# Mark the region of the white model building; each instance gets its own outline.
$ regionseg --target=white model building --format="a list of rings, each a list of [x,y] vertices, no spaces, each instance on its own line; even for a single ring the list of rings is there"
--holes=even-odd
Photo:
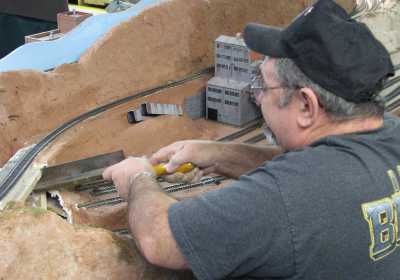
[[[222,35],[215,40],[215,77],[210,80],[207,85],[206,102],[206,118],[237,126],[241,126],[261,116],[260,110],[252,101],[250,90],[250,83],[253,76],[255,75],[258,62],[251,59],[250,51],[246,46],[242,37],[231,37]]]

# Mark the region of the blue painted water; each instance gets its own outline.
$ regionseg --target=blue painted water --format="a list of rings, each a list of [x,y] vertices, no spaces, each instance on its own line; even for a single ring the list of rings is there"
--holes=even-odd
[[[136,16],[148,7],[158,4],[161,0],[142,0],[130,9],[118,13],[97,15],[89,18],[84,21],[77,27],[69,32],[61,38],[53,41],[35,42],[24,45],[18,48],[2,59],[0,61],[0,72],[31,69],[34,70],[45,71],[53,69],[60,65],[67,63],[72,63],[78,61],[82,54],[113,27],[124,21]]]

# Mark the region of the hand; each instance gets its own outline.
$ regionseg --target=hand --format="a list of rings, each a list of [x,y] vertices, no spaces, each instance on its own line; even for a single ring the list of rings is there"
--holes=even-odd
[[[203,177],[204,173],[204,172],[197,167],[195,168],[189,172],[185,173],[178,172],[170,174],[169,174],[163,176],[164,180],[170,183],[181,183],[179,182],[188,183],[192,183],[199,182],[202,177]]]
[[[190,140],[176,142],[159,150],[150,158],[150,162],[154,165],[164,162],[167,162],[166,167],[168,173],[172,173],[182,164],[190,162],[197,166],[205,175],[214,172],[217,164],[216,159],[220,150],[219,143],[212,141]]]
[[[103,173],[103,178],[106,180],[112,181],[116,187],[119,194],[123,199],[127,199],[129,194],[129,190],[131,183],[131,179],[137,174],[143,172],[149,172],[154,174],[153,168],[147,158],[130,157],[120,162],[105,169]]]

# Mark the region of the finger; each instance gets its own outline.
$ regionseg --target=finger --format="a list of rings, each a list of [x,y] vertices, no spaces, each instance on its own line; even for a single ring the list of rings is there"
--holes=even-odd
[[[182,180],[183,174],[181,173],[174,173],[172,174],[163,176],[164,180],[167,182],[171,183],[175,183],[182,182]]]
[[[117,191],[118,195],[123,198],[126,196],[125,188],[124,188],[122,183],[119,178],[120,177],[116,177],[114,178],[113,176],[113,181]]]
[[[210,166],[212,167],[208,167],[204,169],[203,170],[202,168],[203,176],[213,173],[215,173],[216,169],[215,166]]]
[[[204,175],[202,170],[201,169],[197,169],[196,172],[195,172],[193,177],[190,182],[192,183],[196,183],[200,181],[202,179],[203,175]]]
[[[114,165],[108,167],[103,171],[102,175],[104,180],[111,181],[112,181],[112,175],[114,167]]]
[[[179,162],[169,161],[165,166],[167,173],[174,173],[175,170],[179,168],[180,164]]]
[[[191,172],[187,173],[182,176],[182,182],[188,183],[192,182],[195,177],[195,173]]]
[[[196,168],[189,172],[185,173],[182,179],[183,182],[187,182],[189,183],[191,182],[195,182],[197,177],[198,177],[198,173],[200,173],[200,169],[196,167]]]
[[[192,181],[193,182],[199,182],[204,175],[202,170],[198,169],[200,170],[195,174],[195,176]]]
[[[168,173],[172,173],[179,167],[183,164],[190,162],[189,155],[189,153],[186,149],[186,151],[181,150],[183,151],[178,152],[171,157],[169,161],[165,166]]]
[[[150,159],[151,164],[157,164],[159,163],[168,161],[175,153],[181,149],[183,145],[182,142],[176,142],[172,144],[163,148],[162,148],[152,155]]]

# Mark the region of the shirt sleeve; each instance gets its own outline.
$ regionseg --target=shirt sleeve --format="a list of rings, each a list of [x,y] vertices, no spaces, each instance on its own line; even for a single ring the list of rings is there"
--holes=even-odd
[[[169,210],[169,220],[170,226],[177,243],[195,275],[199,279],[217,279],[239,277],[245,275],[251,275],[255,277],[276,277],[290,275],[294,271],[293,249],[289,224],[284,204],[279,191],[272,176],[264,169],[260,168],[242,177],[236,182],[222,189],[210,192],[198,197],[182,201],[171,206]]]

